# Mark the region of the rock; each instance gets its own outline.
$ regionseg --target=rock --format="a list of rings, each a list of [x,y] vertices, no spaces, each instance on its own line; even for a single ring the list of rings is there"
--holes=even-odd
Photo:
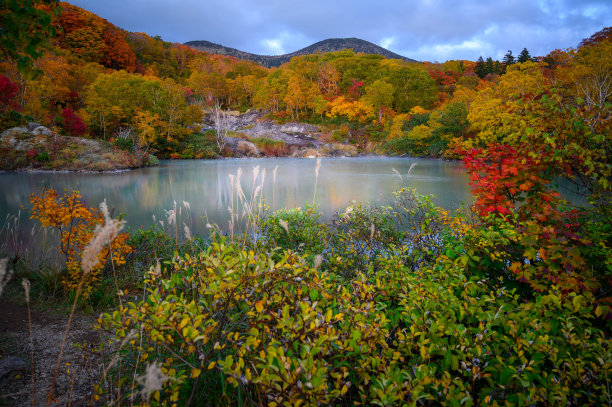
[[[14,356],[10,356],[0,360],[0,379],[12,372],[17,371],[24,372],[28,370],[27,364],[20,359]]]
[[[52,132],[47,127],[41,126],[39,126],[32,130],[31,129],[32,135],[36,136],[41,135],[48,137],[52,136]]]
[[[5,130],[0,136],[0,144],[7,145],[12,147],[17,144],[19,140],[23,138],[23,134],[27,134],[29,129],[22,127],[15,127]]]
[[[302,123],[287,123],[280,126],[280,131],[287,133],[295,133],[300,134],[315,133],[319,131],[318,127],[313,125]]]
[[[258,157],[262,154],[261,153],[257,147],[251,142],[243,140],[242,140],[237,143],[237,151],[241,154],[245,156],[252,157]]]
[[[27,129],[30,131],[32,131],[41,126],[39,123],[33,122],[29,122],[27,125]]]

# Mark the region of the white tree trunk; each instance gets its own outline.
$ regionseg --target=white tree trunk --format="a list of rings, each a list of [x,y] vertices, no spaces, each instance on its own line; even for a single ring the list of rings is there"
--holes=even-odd
[[[219,102],[213,107],[213,111],[216,133],[216,140],[220,154],[222,152],[225,146],[227,139],[227,134],[229,130],[230,126],[229,114],[225,111],[221,109]]]

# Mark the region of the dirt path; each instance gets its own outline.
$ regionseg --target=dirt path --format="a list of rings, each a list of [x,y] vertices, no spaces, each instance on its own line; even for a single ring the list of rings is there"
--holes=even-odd
[[[34,389],[32,393],[30,345],[27,308],[0,300],[0,361],[11,356],[16,356],[28,365],[28,371],[21,373],[14,371],[0,379],[0,406],[11,406],[46,405],[47,396],[50,388],[68,316],[49,312],[32,311],[32,324],[34,359]],[[62,359],[54,393],[55,397],[53,405],[90,406],[93,387],[99,378],[100,366],[100,355],[74,345],[80,344],[99,345],[100,335],[92,328],[95,318],[90,316],[81,316],[77,315],[73,319]]]

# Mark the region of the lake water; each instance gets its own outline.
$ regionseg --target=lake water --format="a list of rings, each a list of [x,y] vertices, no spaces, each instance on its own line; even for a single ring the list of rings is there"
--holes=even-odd
[[[256,185],[260,185],[264,169],[263,198],[272,209],[297,207],[312,203],[315,186],[316,159],[279,158],[275,159],[178,160],[162,161],[159,166],[120,173],[94,174],[58,173],[0,173],[0,223],[9,214],[17,214],[21,208],[21,223],[25,230],[29,227],[26,214],[30,208],[28,196],[45,188],[54,188],[57,192],[79,190],[86,206],[98,206],[105,198],[109,207],[114,209],[114,214],[125,213],[130,229],[153,224],[153,215],[158,222],[165,219],[165,210],[172,209],[175,201],[179,212],[179,224],[186,223],[194,233],[206,234],[204,216],[208,222],[217,224],[223,229],[227,229],[230,207],[236,207],[236,196],[230,181],[230,174],[236,175],[241,168],[241,184],[247,198],[254,192],[253,179],[254,167],[260,167]],[[362,157],[358,158],[322,158],[316,189],[316,203],[327,218],[351,205],[351,201],[374,204],[383,204],[392,198],[393,192],[403,187],[414,188],[420,194],[435,195],[434,203],[447,209],[453,209],[472,201],[466,173],[461,163],[429,159],[403,158]],[[275,182],[272,175],[276,166],[277,170]]]

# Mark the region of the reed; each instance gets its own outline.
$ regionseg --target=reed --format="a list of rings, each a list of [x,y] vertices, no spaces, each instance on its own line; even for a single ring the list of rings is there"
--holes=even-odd
[[[30,291],[31,285],[30,281],[24,278],[21,283],[23,288],[27,306],[28,321],[29,335],[29,341],[31,364],[31,403],[34,407],[35,403],[34,399],[35,385],[35,381],[34,358],[34,347],[33,340],[31,316],[30,303]]]
[[[317,159],[315,171],[315,181],[313,197],[313,205],[315,204],[316,200],[316,196],[318,180],[319,173],[321,162],[321,160],[319,156]]]
[[[96,228],[93,237],[83,251],[81,258],[81,265],[82,273],[66,326],[55,367],[53,377],[47,399],[47,407],[52,402],[54,395],[54,390],[67,338],[78,301],[80,295],[82,291],[84,282],[86,277],[94,266],[99,262],[99,255],[104,246],[109,244],[118,234],[120,230],[124,227],[125,221],[123,221],[111,218],[105,200],[100,205],[100,209],[104,217],[104,225]],[[111,257],[111,263],[113,263],[112,255]]]

